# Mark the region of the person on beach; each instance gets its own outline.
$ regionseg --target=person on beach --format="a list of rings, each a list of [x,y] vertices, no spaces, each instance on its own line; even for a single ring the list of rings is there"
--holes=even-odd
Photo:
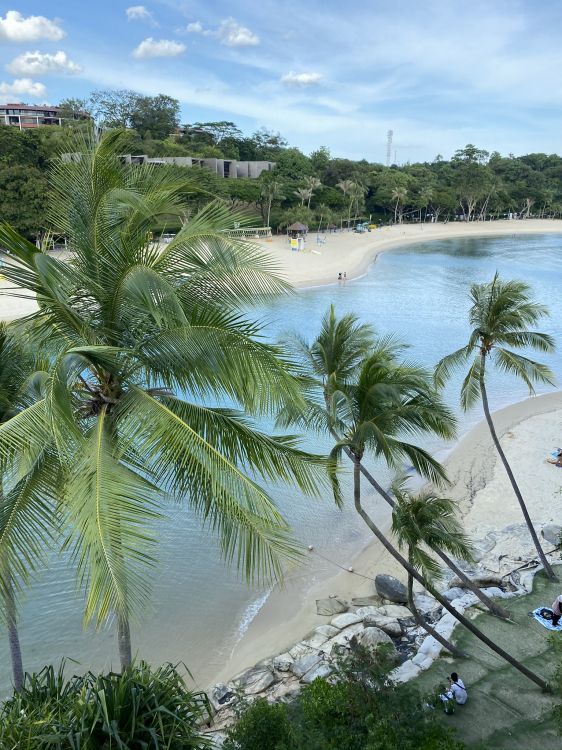
[[[341,271],[338,275],[338,280],[342,280],[342,274]]]
[[[444,694],[440,695],[441,700],[445,703],[450,700],[454,700],[459,705],[465,705],[468,699],[468,694],[465,685],[456,672],[452,672],[449,678],[450,689]]]
[[[551,453],[551,458],[547,458],[547,462],[557,466],[558,467],[562,467],[562,449],[558,448]]]

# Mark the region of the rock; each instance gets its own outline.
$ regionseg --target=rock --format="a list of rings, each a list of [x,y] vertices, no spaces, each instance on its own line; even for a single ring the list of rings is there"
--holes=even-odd
[[[318,633],[314,631],[309,634],[303,642],[309,645],[312,649],[317,650],[321,649],[322,645],[329,639],[329,636],[322,633]],[[332,628],[336,633],[338,632],[337,628]]]
[[[291,672],[296,677],[301,678],[308,672],[320,664],[323,658],[318,654],[311,654],[309,655],[297,660],[291,665]]]
[[[361,622],[362,618],[359,614],[349,612],[338,615],[332,619],[330,623],[332,627],[337,628],[339,631],[351,625]]]
[[[314,667],[310,670],[302,677],[301,682],[304,684],[308,684],[312,683],[315,679],[320,678],[325,678],[332,674],[333,670],[329,664],[323,662]]]
[[[267,698],[268,702],[275,702],[283,700],[289,700],[297,694],[299,690],[299,679],[291,675],[289,678],[277,683],[268,690]]]
[[[418,665],[414,664],[412,660],[407,660],[398,667],[393,670],[390,674],[392,681],[396,683],[403,683],[411,680],[417,677],[421,671]]]
[[[379,612],[380,607],[370,606],[364,606],[366,607],[361,607],[356,610],[356,614],[363,619],[368,615],[375,614]]]
[[[316,600],[317,615],[331,616],[348,611],[348,603],[344,600],[337,597],[328,597],[330,598]]]
[[[492,587],[482,588],[482,592],[491,598],[505,598],[505,592],[501,588],[497,587]]]
[[[334,627],[330,625],[322,625],[314,629],[314,633],[320,633],[328,638],[335,636],[339,631],[339,629]]]
[[[295,660],[302,658],[316,652],[316,650],[306,641],[301,641],[293,646],[288,652],[291,657]]]
[[[554,546],[559,547],[561,543],[562,526],[555,524],[548,524],[541,529],[541,533],[545,540]]]
[[[446,613],[433,627],[438,634],[447,639],[450,638],[456,625],[458,621],[456,619],[452,614]]]
[[[235,696],[231,689],[223,683],[219,683],[214,686],[210,692],[210,698],[215,710],[219,710],[233,700]]]
[[[403,631],[402,627],[398,619],[378,614],[371,614],[365,616],[363,620],[364,627],[375,627],[379,628],[392,637],[400,637]]]
[[[263,692],[275,682],[275,677],[271,669],[264,667],[255,667],[244,672],[235,679],[238,686],[247,694],[252,695]]]
[[[362,630],[353,637],[351,644],[353,646],[358,645],[370,651],[374,651],[380,644],[389,644],[394,652],[395,648],[392,640],[385,632],[378,628],[374,627],[370,627]]]
[[[500,586],[502,582],[502,576],[489,574],[470,576],[470,579],[474,585],[480,588],[488,586]],[[450,582],[450,588],[458,588],[462,590],[463,582],[457,577],[453,577]]]
[[[442,596],[446,599],[451,602],[455,599],[462,597],[465,593],[463,589],[455,586],[448,589],[442,592]]]
[[[398,605],[394,604],[390,604],[382,607],[378,610],[381,615],[388,617],[392,617],[398,619],[408,619],[412,617],[412,614],[408,608]]]
[[[407,602],[407,592],[406,588],[399,580],[392,576],[385,574],[378,574],[375,579],[375,583],[377,594],[383,598],[395,603],[403,604]]]
[[[294,661],[293,657],[287,652],[276,656],[273,660],[273,665],[276,670],[280,672],[288,672],[290,669]]]
[[[418,650],[418,654],[421,654],[434,660],[438,657],[441,652],[442,648],[441,644],[432,636],[428,635],[423,642]]]
[[[424,594],[415,594],[414,597],[414,603],[416,607],[420,612],[425,614],[433,611],[437,609],[441,606],[434,597]]]
[[[354,598],[351,600],[351,604],[356,607],[373,606],[378,607],[382,605],[382,598],[374,594],[373,596]]]
[[[338,653],[345,649],[349,648],[350,642],[353,637],[364,630],[362,623],[356,623],[343,630],[337,635],[324,644],[323,649],[325,654],[329,655],[333,652]]]

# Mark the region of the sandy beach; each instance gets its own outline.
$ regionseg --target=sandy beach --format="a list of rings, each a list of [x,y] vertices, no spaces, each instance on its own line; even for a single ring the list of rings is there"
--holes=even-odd
[[[315,599],[335,594],[348,600],[375,594],[374,578],[379,571],[392,574],[405,582],[405,574],[377,541],[373,539],[352,562],[353,572],[332,570],[336,571],[305,592],[300,579],[291,579],[282,591],[274,591],[232,653],[231,658],[214,682],[224,681],[262,659],[279,653],[303,638],[314,627],[328,622],[328,618],[316,614]],[[523,518],[504,469],[496,455],[486,423],[482,421],[461,439],[444,463],[452,485],[447,494],[456,500],[467,533],[476,542],[490,535],[498,537],[497,544],[489,549],[503,559],[496,573],[517,567],[526,557],[535,557],[529,536],[522,527]],[[524,400],[494,413],[496,428],[507,456],[513,468],[534,523],[538,529],[549,523],[559,523],[562,516],[562,470],[545,461],[551,450],[562,444],[562,391]],[[390,511],[384,502],[371,495],[364,504],[382,528],[389,531]],[[549,551],[553,546],[545,542],[544,549]]]

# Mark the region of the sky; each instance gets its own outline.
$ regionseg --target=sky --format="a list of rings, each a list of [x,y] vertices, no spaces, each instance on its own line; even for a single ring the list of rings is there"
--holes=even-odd
[[[97,88],[129,88],[148,95],[166,93],[181,101],[182,122],[233,120],[248,134],[263,126],[279,132],[306,153],[325,145],[334,156],[385,162],[387,130],[394,130],[392,159],[400,163],[431,160],[439,153],[446,158],[468,143],[507,155],[535,152],[561,153],[562,76],[562,2],[558,0],[491,0],[462,3],[442,0],[148,0],[141,4],[111,0],[14,0],[14,4],[0,3],[0,103],[18,101],[55,104],[68,96],[84,98]]]

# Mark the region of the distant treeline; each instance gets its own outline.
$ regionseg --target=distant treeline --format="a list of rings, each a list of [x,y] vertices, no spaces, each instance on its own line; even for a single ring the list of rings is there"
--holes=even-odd
[[[179,124],[179,102],[167,96],[145,97],[130,91],[96,91],[86,100],[65,100],[61,106],[89,109],[102,127],[122,130],[122,153],[156,156],[195,156],[247,160],[275,160],[276,168],[257,179],[224,180],[205,169],[194,170],[194,176],[206,192],[194,201],[197,205],[210,199],[209,194],[227,200],[234,208],[248,212],[254,220],[278,229],[298,220],[312,227],[347,226],[361,219],[383,222],[462,220],[471,221],[514,215],[520,218],[562,216],[562,157],[538,153],[518,157],[489,153],[470,144],[445,161],[440,155],[431,162],[386,166],[364,160],[357,161],[333,157],[325,146],[307,155],[291,145],[278,133],[261,128],[248,137],[234,123],[227,121]],[[92,126],[69,121],[69,127],[46,127],[21,131],[11,126],[0,126],[0,218],[31,238],[47,226],[46,210],[49,202],[48,171],[50,162],[62,152],[77,149],[77,133]]]

